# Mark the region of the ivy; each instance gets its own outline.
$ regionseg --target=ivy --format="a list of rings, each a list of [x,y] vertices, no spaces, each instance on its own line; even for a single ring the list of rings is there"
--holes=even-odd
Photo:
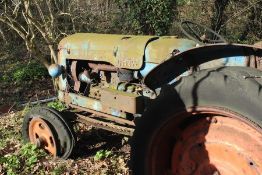
[[[126,15],[130,25],[134,31],[135,31],[139,34],[163,35],[167,34],[175,16],[176,1],[172,0],[142,0],[144,1],[138,0],[118,0],[119,4],[128,8],[127,9]]]

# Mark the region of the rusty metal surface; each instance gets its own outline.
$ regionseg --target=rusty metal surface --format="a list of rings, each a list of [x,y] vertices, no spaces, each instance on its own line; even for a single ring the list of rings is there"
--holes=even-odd
[[[250,55],[252,56],[247,56],[246,59],[246,66],[255,68],[261,70],[262,70],[262,56],[258,56]],[[262,49],[262,41],[260,42],[259,42],[255,44],[253,45]]]
[[[183,52],[191,48],[196,47],[196,45],[197,43],[193,41],[185,39],[178,39],[177,37],[173,37],[169,36],[171,37],[160,37],[160,38],[149,43],[146,48],[145,53],[145,62],[158,64],[168,59],[174,54],[176,54],[180,52]]]
[[[93,125],[93,126],[104,129],[110,131],[125,135],[130,136],[132,136],[134,131],[134,129],[132,128],[125,127],[114,124],[115,123],[106,122],[91,118],[80,114],[76,114],[77,116],[77,121]]]
[[[74,81],[74,89],[77,93],[79,91],[80,87],[80,81],[78,79],[77,74],[76,70],[77,72],[77,61],[73,61],[71,65],[71,71],[72,77]]]
[[[248,45],[232,44],[215,44],[213,45],[208,45],[196,48],[191,49],[187,51],[180,53],[172,57],[166,61],[156,67],[145,77],[144,82],[149,88],[154,89],[161,87],[161,85],[168,83],[180,75],[190,69],[190,67],[193,67],[209,61],[221,58],[236,56],[248,56],[253,55],[257,56],[262,57],[262,49],[258,47]]]
[[[95,71],[108,71],[115,72],[119,69],[116,67],[111,65],[103,64],[88,63],[89,67],[93,69]]]
[[[55,85],[59,88],[57,89],[65,91],[69,90],[67,88],[67,81],[64,71],[61,77],[60,75],[58,78],[55,78]],[[66,63],[66,50],[59,50],[58,55],[58,63],[61,67],[62,65],[65,70],[66,70],[67,66]]]
[[[62,40],[59,45],[59,51],[64,53],[63,57],[69,59],[87,60],[108,62],[117,67],[131,69],[140,69],[143,64],[144,51],[147,43],[152,39],[158,37],[154,36],[142,36],[122,35],[104,34],[82,33],[78,33],[67,37]]]
[[[246,122],[239,120],[240,116],[232,113],[221,110],[214,110],[211,108],[202,108],[200,113],[205,113],[205,111],[210,115],[204,118],[198,120],[185,128],[181,134],[181,138],[173,148],[172,163],[172,171],[182,175],[193,174],[197,175],[217,173],[223,175],[231,174],[244,175],[248,174],[251,175],[257,175],[262,173],[262,156],[262,149],[261,151],[262,141],[261,132]]]
[[[43,148],[53,155],[54,157],[57,155],[57,151],[56,140],[52,132],[52,131],[46,122],[40,118],[34,118],[30,121],[28,131],[29,129],[29,139],[32,143],[37,145],[39,147]]]
[[[106,106],[110,108],[110,107],[127,112],[134,114],[138,113],[142,113],[144,108],[144,102],[142,97],[138,95],[132,93],[128,93],[116,90],[106,89],[102,89],[101,92],[101,101],[102,105]]]
[[[58,94],[59,100],[63,101],[64,102],[68,105],[74,105],[85,108],[93,110],[98,112],[102,112],[116,117],[126,118],[127,116],[125,112],[118,109],[117,109],[103,105],[101,102],[101,101],[91,98],[83,96],[79,94],[72,93],[68,93],[60,91]]]
[[[107,120],[112,121],[119,124],[124,125],[135,126],[134,121],[132,121],[125,119],[116,117],[105,113],[96,111],[89,109],[74,105],[70,104],[68,105],[71,107],[77,109],[81,111],[89,112],[90,113],[96,115],[96,116]]]
[[[179,113],[173,114],[174,115],[170,120],[166,121],[155,134],[151,141],[151,148],[149,148],[148,159],[149,174],[155,175],[159,174],[194,175],[214,174],[223,175],[233,174],[240,175],[260,175],[262,172],[262,129],[242,116],[226,109],[204,106],[202,107],[193,107]]]
[[[193,174],[197,175],[218,173],[221,175],[235,174],[242,175],[248,174],[249,175],[258,175],[262,170],[260,166],[262,162],[260,155],[262,155],[262,151],[256,148],[262,147],[262,142],[259,138],[260,134],[251,127],[235,119],[222,117],[223,116],[211,116],[211,119],[203,118],[196,122],[192,125],[187,127],[183,132],[181,137],[181,141],[176,144],[173,149],[172,162],[172,171],[182,175]]]

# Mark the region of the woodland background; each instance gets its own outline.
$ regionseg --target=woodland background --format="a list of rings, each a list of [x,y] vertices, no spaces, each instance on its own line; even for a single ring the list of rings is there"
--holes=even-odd
[[[56,60],[55,50],[58,42],[64,37],[70,34],[78,32],[114,33],[123,34],[139,34],[162,35],[181,35],[179,24],[182,20],[191,20],[205,25],[225,36],[229,41],[241,43],[247,43],[252,44],[262,38],[262,0],[0,0],[0,40],[2,52],[10,52],[12,53],[30,51],[28,55],[39,59],[50,56]],[[23,57],[20,53],[15,57]]]

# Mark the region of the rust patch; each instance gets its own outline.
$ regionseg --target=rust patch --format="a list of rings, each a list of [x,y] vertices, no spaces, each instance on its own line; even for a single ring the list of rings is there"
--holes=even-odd
[[[108,71],[115,72],[119,69],[116,67],[111,65],[103,64],[88,63],[88,66],[94,70],[95,72],[100,71]]]
[[[78,79],[76,70],[77,66],[77,61],[73,61],[71,65],[71,71],[72,77],[74,81],[74,90],[77,92],[79,92],[80,86],[80,81]]]
[[[81,122],[93,125],[93,126],[104,129],[110,131],[125,135],[130,136],[132,136],[134,131],[134,128],[130,128],[122,126],[117,125],[113,123],[107,122],[101,120],[88,117],[83,115],[77,114],[77,119],[80,123]]]
[[[246,59],[246,66],[249,67],[255,68],[261,70],[262,70],[262,57],[257,56],[253,55],[249,55],[251,56],[247,56]],[[253,45],[259,48],[262,48],[262,41],[260,42],[259,42]]]
[[[85,111],[94,115],[97,117],[110,121],[114,122],[118,124],[123,125],[135,126],[135,125],[134,121],[132,121],[125,119],[117,117],[101,112],[100,112],[93,110],[82,107],[75,105],[69,104],[70,107],[77,109],[81,111]]]
[[[143,110],[144,104],[143,106],[143,101],[142,97],[134,94],[130,93],[123,92],[109,89],[105,89],[101,90],[101,104],[105,106],[110,107],[127,112],[134,114],[139,113],[141,113]]]

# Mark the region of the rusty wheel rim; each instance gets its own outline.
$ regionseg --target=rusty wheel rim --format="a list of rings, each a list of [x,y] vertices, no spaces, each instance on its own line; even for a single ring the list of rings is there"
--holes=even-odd
[[[38,147],[43,148],[52,155],[55,156],[57,155],[57,150],[55,138],[47,122],[40,118],[34,118],[30,121],[29,126],[29,136],[30,142],[37,145]]]
[[[258,175],[262,174],[262,130],[252,123],[244,119],[244,117],[235,113],[224,109],[211,107],[197,107],[199,108],[189,109],[176,115],[162,125],[154,135],[151,144],[148,159],[149,174],[154,174],[199,175],[247,175]]]

